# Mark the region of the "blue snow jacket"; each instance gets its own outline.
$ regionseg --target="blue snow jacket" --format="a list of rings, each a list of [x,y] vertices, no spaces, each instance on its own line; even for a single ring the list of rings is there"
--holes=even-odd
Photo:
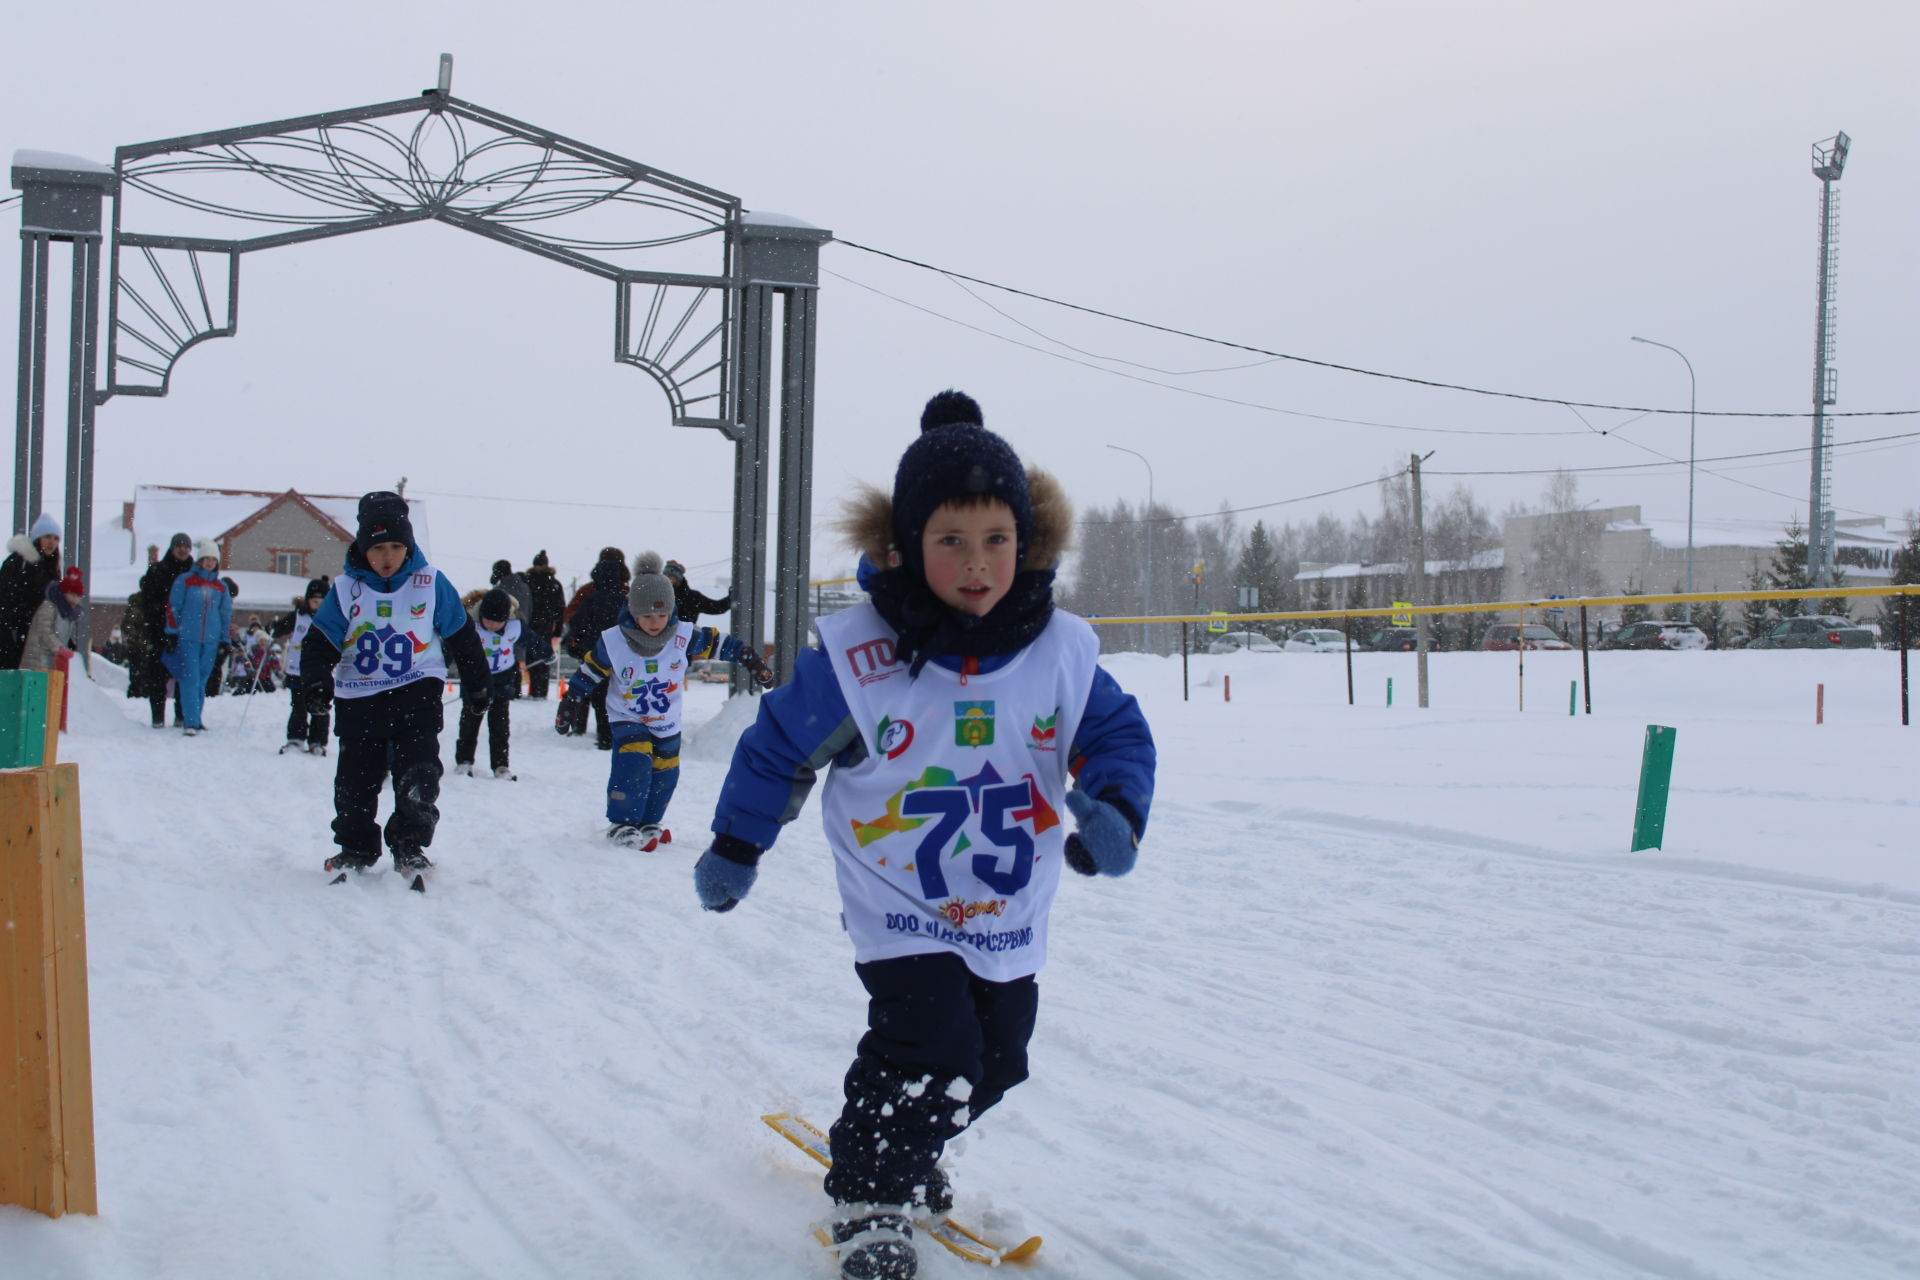
[[[170,590],[165,627],[166,634],[177,635],[182,643],[224,643],[228,640],[232,614],[232,597],[217,570],[208,573],[195,562],[194,567],[174,579]]]
[[[820,770],[832,764],[855,765],[865,754],[865,747],[825,652],[811,647],[797,655],[791,680],[762,696],[757,720],[738,741],[711,828],[716,835],[729,835],[763,850],[773,845],[781,826],[798,816]],[[1077,788],[1116,806],[1130,821],[1137,839],[1143,837],[1153,797],[1156,754],[1149,726],[1137,703],[1105,670],[1096,667],[1086,708],[1069,753]],[[972,671],[989,672],[1008,664],[1018,653],[989,657],[932,656],[931,662],[955,672],[971,661]]]
[[[451,670],[459,672],[463,695],[485,703],[492,680],[477,633],[457,590],[444,573],[436,571],[433,623]],[[314,617],[302,647],[301,669],[304,683],[325,684],[330,692],[333,667],[339,660],[348,625],[336,591],[329,592]],[[427,560],[418,546],[410,547],[407,559],[395,574],[385,579],[376,574],[354,547],[349,546],[341,574],[383,592],[391,592],[403,585],[404,579],[426,567]]]

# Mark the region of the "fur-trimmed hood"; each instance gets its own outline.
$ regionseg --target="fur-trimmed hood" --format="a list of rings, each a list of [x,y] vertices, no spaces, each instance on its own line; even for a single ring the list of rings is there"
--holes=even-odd
[[[478,611],[480,603],[491,591],[500,588],[494,587],[470,589],[460,600],[471,618],[478,624]],[[518,602],[511,593],[503,591],[509,602],[509,620],[519,620],[522,616]]]
[[[6,544],[8,553],[19,555],[25,561],[31,563],[41,558],[39,553],[32,540],[26,534],[18,534],[11,537]]]
[[[1033,513],[1032,537],[1020,566],[1021,572],[1055,568],[1071,542],[1073,519],[1072,507],[1061,485],[1047,471],[1028,465],[1026,472]],[[889,493],[862,482],[844,506],[841,516],[833,525],[876,571],[888,568],[888,554],[892,547],[892,501]]]

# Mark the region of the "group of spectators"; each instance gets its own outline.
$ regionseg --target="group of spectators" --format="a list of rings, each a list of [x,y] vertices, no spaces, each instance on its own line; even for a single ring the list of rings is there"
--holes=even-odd
[[[289,628],[251,626],[247,636],[234,636],[231,581],[218,577],[218,547],[208,538],[198,546],[183,532],[174,534],[167,549],[144,573],[117,634],[129,673],[127,696],[148,701],[154,727],[166,725],[166,704],[171,696],[176,726],[199,728],[202,698],[216,693],[230,653],[241,652],[253,680],[266,674],[270,636],[282,636]],[[560,651],[583,660],[601,633],[617,624],[632,572],[621,548],[603,547],[585,582],[569,599],[543,548],[522,573],[504,559],[493,562],[490,583],[508,593],[528,635],[525,650],[527,696],[545,700]],[[77,566],[61,571],[61,526],[49,515],[42,515],[26,534],[10,539],[0,570],[0,669],[53,670],[61,649],[73,649],[80,635],[84,584]],[[683,564],[669,559],[663,568],[674,587],[679,619],[689,621],[730,611],[731,597],[711,598],[688,587]],[[602,687],[591,702],[598,746],[612,747]],[[572,732],[585,734],[585,708]]]
[[[25,534],[10,538],[4,560],[0,560],[0,669],[53,671],[62,650],[70,650],[83,630],[80,611],[85,585],[78,567],[61,570],[61,527],[49,514],[42,514]]]

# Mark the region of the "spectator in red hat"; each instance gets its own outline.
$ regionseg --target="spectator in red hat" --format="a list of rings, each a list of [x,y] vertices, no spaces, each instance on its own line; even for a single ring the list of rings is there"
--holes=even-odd
[[[47,586],[44,599],[34,613],[27,634],[20,666],[21,670],[49,671],[54,670],[60,651],[74,649],[80,629],[81,608],[85,593],[81,570],[70,566],[60,580]]]

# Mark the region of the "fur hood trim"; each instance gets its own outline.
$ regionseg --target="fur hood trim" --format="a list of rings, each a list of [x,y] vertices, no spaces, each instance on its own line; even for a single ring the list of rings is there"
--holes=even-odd
[[[12,536],[7,543],[7,548],[10,553],[21,555],[22,559],[30,563],[37,561],[40,557],[39,553],[32,540],[25,533]]]
[[[1062,486],[1048,472],[1029,465],[1026,469],[1033,514],[1032,538],[1020,569],[1026,571],[1055,568],[1072,541],[1073,511]],[[892,501],[889,493],[861,482],[832,526],[877,570],[887,569],[892,540]]]
[[[489,592],[497,587],[471,589],[460,599],[471,618],[478,622],[478,609],[481,602]],[[510,592],[503,592],[509,600],[509,620],[520,620],[521,614],[518,602]]]

